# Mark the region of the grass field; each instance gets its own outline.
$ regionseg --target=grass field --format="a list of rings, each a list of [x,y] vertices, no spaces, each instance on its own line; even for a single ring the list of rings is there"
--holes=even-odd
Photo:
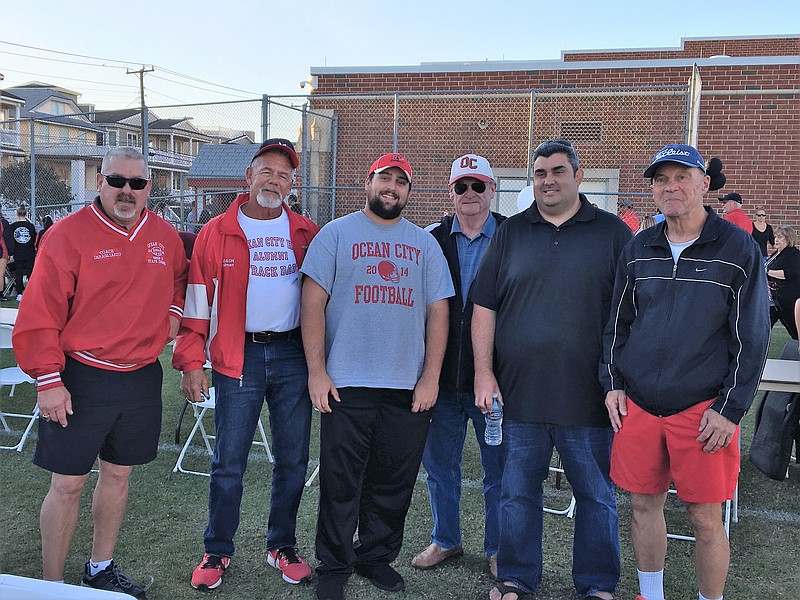
[[[172,437],[181,403],[177,375],[169,366],[170,350],[161,355],[165,373],[161,450],[156,461],[133,472],[128,510],[114,558],[138,580],[152,575],[156,580],[148,598],[160,600],[196,599],[209,596],[191,589],[188,582],[191,570],[202,555],[202,533],[205,526],[208,480],[204,477],[171,473],[179,450]],[[753,426],[752,413],[744,419],[740,507],[740,521],[731,528],[732,562],[725,599],[797,599],[800,595],[800,573],[797,568],[797,550],[800,546],[800,467],[791,465],[789,479],[779,482],[768,480],[746,460]],[[465,489],[462,504],[465,557],[431,572],[418,572],[409,565],[414,554],[429,543],[431,524],[424,473],[419,477],[407,523],[403,549],[395,565],[407,580],[407,591],[394,594],[379,591],[361,577],[352,576],[346,591],[347,598],[474,599],[485,598],[492,581],[481,553],[483,521],[479,463],[474,439],[469,439],[464,458]],[[35,434],[21,452],[0,451],[0,572],[38,578],[41,574],[38,510],[49,483],[49,474],[31,464]],[[313,598],[313,586],[290,586],[282,582],[279,573],[266,565],[263,549],[271,469],[260,448],[253,451],[246,479],[241,525],[236,540],[238,549],[223,585],[212,595],[235,599]],[[545,515],[544,582],[535,597],[540,600],[574,599],[570,573],[572,521],[563,516]],[[670,540],[666,571],[667,596],[672,600],[696,599],[692,542]],[[93,475],[84,497],[80,522],[67,560],[66,582],[77,583],[91,547],[90,493],[95,479]],[[633,599],[638,589],[629,538],[630,510],[626,493],[618,492],[623,574],[617,598]],[[304,494],[299,513],[298,541],[301,552],[314,567],[313,543],[319,487],[314,483]],[[8,399],[8,388],[2,389],[2,406],[24,411],[33,408],[33,386],[18,386],[14,399]],[[671,498],[667,515],[670,531],[689,532],[679,501]],[[568,487],[556,491],[552,479],[546,483],[546,505],[564,506],[570,501]],[[770,356],[776,357],[787,338],[781,325],[776,326]],[[200,447],[188,460],[199,468],[209,465],[204,449]],[[318,457],[318,420],[314,422],[311,457]],[[0,357],[0,367],[11,359],[7,353]],[[11,437],[0,432],[0,442],[7,444]],[[184,437],[191,426],[187,419],[183,426]]]

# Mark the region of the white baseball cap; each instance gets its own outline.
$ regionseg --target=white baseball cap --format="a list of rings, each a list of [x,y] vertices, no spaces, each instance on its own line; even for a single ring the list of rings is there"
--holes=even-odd
[[[456,159],[452,164],[449,184],[451,184],[461,178],[470,177],[482,181],[486,183],[494,181],[494,175],[487,159],[483,157],[473,154],[467,154]]]

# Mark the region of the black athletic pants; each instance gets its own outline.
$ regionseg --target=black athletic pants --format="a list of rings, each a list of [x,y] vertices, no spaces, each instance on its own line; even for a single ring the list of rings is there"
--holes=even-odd
[[[341,403],[331,400],[332,412],[321,415],[320,462],[320,495],[315,554],[321,563],[316,572],[322,574],[351,575],[356,562],[373,565],[389,564],[396,558],[401,548],[405,521],[419,469],[430,422],[430,411],[411,413],[412,390],[353,388],[338,388]],[[352,542],[357,530],[358,540]]]

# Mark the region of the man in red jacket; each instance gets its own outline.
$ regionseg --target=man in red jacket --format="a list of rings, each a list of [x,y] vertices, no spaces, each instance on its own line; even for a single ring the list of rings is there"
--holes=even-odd
[[[294,584],[310,579],[312,570],[296,550],[296,519],[308,461],[311,418],[311,406],[307,386],[308,377],[300,331],[300,270],[308,245],[319,229],[312,221],[290,210],[285,200],[291,190],[299,160],[290,141],[276,137],[261,144],[245,174],[250,191],[239,195],[225,213],[211,220],[199,231],[192,257],[186,308],[172,366],[184,372],[181,387],[188,401],[199,402],[210,393],[202,365],[210,357],[215,395],[216,438],[210,477],[209,516],[204,538],[204,557],[192,573],[191,586],[206,590],[218,588],[235,550],[233,539],[238,527],[247,458],[265,398],[268,405],[274,456],[269,520],[265,548],[269,565],[281,570],[284,581]]]
[[[733,192],[719,198],[723,205],[724,219],[735,224],[743,229],[748,233],[752,234],[753,224],[742,208],[742,198],[740,194]]]
[[[128,481],[133,466],[152,461],[156,455],[162,415],[161,395],[162,373],[158,358],[165,344],[177,335],[185,294],[187,266],[182,244],[173,227],[145,208],[151,187],[145,157],[134,148],[120,147],[107,152],[97,176],[99,195],[91,205],[54,224],[37,259],[20,307],[13,334],[14,351],[22,369],[38,381],[37,403],[41,416],[34,463],[52,472],[50,489],[42,504],[40,517],[44,580],[62,581],[67,552],[78,521],[80,497],[96,459],[99,455],[99,475],[92,502],[94,533],[91,557],[85,568],[82,585],[146,598],[145,593],[111,559],[128,497]]]

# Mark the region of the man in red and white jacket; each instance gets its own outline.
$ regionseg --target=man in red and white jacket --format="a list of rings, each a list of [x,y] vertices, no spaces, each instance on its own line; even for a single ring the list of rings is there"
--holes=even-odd
[[[206,590],[218,588],[235,550],[233,539],[238,526],[247,458],[265,398],[268,405],[274,456],[269,520],[265,548],[269,564],[282,572],[283,580],[293,584],[310,579],[312,570],[296,550],[296,519],[308,461],[311,418],[311,404],[307,387],[308,377],[300,330],[300,270],[308,245],[319,229],[312,221],[290,210],[285,201],[291,190],[299,160],[290,141],[274,137],[261,144],[245,174],[250,191],[239,195],[225,213],[209,221],[200,231],[194,245],[184,317],[173,358],[173,367],[184,372],[181,387],[188,401],[199,402],[209,395],[208,381],[202,369],[207,358],[211,360],[215,399],[216,440],[210,475],[209,516],[204,538],[204,557],[191,574],[192,587]]]
[[[121,147],[108,151],[96,179],[100,195],[93,203],[54,225],[39,255],[21,304],[12,339],[16,356],[22,369],[38,381],[37,402],[41,417],[34,463],[52,472],[51,485],[40,510],[44,580],[62,581],[65,561],[78,518],[80,497],[96,458],[100,457],[100,473],[93,498],[94,535],[91,559],[86,565],[82,583],[93,588],[110,589],[144,599],[145,594],[111,559],[125,509],[132,466],[152,461],[156,455],[161,422],[161,370],[158,358],[166,343],[176,337],[183,308],[188,267],[181,242],[174,228],[145,208],[151,187],[145,158],[137,149]]]

